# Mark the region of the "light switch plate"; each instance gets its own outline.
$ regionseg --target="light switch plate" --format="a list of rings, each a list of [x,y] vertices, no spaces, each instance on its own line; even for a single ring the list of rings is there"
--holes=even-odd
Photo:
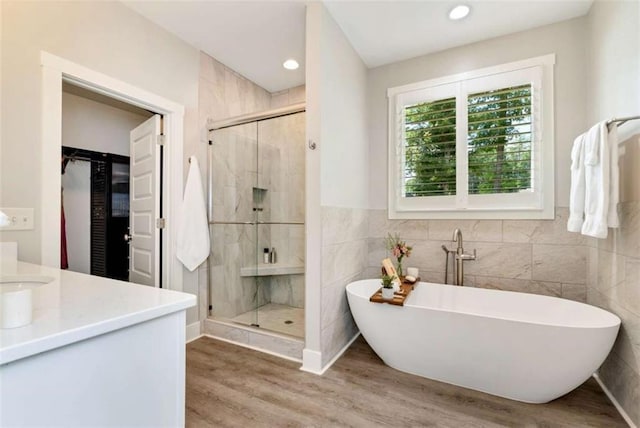
[[[4,213],[9,219],[9,224],[4,226],[0,226],[0,230],[6,231],[11,230],[15,231],[20,230],[34,230],[34,208],[0,208],[0,211]]]

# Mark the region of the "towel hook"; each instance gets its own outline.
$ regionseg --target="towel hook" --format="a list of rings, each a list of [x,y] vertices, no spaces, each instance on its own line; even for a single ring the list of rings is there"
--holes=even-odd
[[[315,150],[317,146],[316,147],[316,143],[312,140],[309,140],[308,142],[308,146],[311,150]]]

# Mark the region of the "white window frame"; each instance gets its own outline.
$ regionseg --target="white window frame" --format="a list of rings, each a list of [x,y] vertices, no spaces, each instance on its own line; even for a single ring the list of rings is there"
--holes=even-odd
[[[555,54],[542,56],[415,83],[392,88],[387,91],[389,115],[388,158],[388,214],[390,219],[554,219],[554,186],[554,102],[553,73]],[[533,191],[516,193],[468,195],[467,148],[467,94],[531,82],[533,99],[532,154],[533,171],[540,176],[532,176]],[[426,102],[447,97],[456,97],[457,118],[456,123],[456,195],[403,198],[402,193],[401,165],[404,160],[404,107],[413,103]]]

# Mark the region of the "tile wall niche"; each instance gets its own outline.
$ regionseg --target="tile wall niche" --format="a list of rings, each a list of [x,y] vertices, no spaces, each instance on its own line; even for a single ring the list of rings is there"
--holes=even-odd
[[[619,206],[620,229],[610,229],[607,240],[590,240],[588,249],[587,302],[617,314],[622,319],[622,325],[612,352],[599,370],[600,377],[636,425],[640,427],[640,182],[636,173],[640,168],[640,137],[636,136],[624,143],[625,151],[621,158],[621,202]]]
[[[305,254],[297,248],[304,247],[304,227],[291,228],[258,226],[258,234],[251,225],[216,225],[211,227],[212,248],[211,252],[213,285],[211,298],[216,316],[229,317],[248,311],[259,305],[270,301],[302,307],[304,302],[304,275],[281,276],[272,281],[272,277],[261,277],[260,294],[255,294],[256,289],[253,277],[240,277],[240,267],[255,265],[257,248],[276,247],[280,263],[289,258],[289,254]],[[208,122],[305,101],[304,85],[273,94],[240,75],[208,55],[200,53],[199,108],[199,123],[201,144],[197,155],[200,161],[203,183],[206,183]],[[217,131],[212,148],[215,152],[213,169],[215,186],[213,203],[214,220],[235,221],[247,221],[253,218],[253,188],[255,184],[257,147],[256,143],[257,125],[253,123]],[[283,139],[269,138],[270,142],[262,147],[259,161],[272,160],[260,165],[263,170],[258,178],[258,187],[273,188],[263,206],[262,218],[271,218],[283,208],[281,201],[287,189],[283,187],[288,183],[300,191],[293,195],[293,210],[304,222],[304,212],[295,209],[304,198],[304,118],[293,121],[296,129],[302,128],[302,137],[299,150],[295,150],[295,156],[302,157],[302,170],[288,168],[296,161],[281,154],[290,152],[281,146],[291,144],[291,138]],[[199,298],[199,320],[206,319],[209,288],[207,284],[207,264],[203,263],[198,270]],[[274,125],[259,128],[267,136],[283,130]],[[282,168],[270,167],[272,162],[277,162]],[[271,281],[274,287],[273,296],[271,292]],[[224,284],[237,284],[231,288]],[[296,181],[289,180],[295,175]]]
[[[465,252],[470,253],[477,249],[477,260],[465,262],[465,285],[486,288],[525,292],[566,298],[583,302],[586,300],[586,275],[587,255],[586,238],[582,235],[566,232],[568,208],[557,207],[554,220],[388,220],[386,210],[370,210],[367,276],[379,277],[381,260],[390,256],[385,247],[385,239],[388,233],[397,234],[413,248],[412,256],[403,260],[403,267],[419,267],[422,281],[443,283],[445,271],[445,253],[440,246],[444,244],[451,249],[458,244],[452,242],[453,230],[461,228]],[[448,283],[452,281],[450,256]]]
[[[328,207],[324,206],[322,210],[322,246],[321,335],[321,345],[323,358],[322,365],[326,365],[353,337],[358,331],[349,309],[345,291],[346,285],[353,281],[366,278],[367,262],[368,234],[368,210],[363,209]]]

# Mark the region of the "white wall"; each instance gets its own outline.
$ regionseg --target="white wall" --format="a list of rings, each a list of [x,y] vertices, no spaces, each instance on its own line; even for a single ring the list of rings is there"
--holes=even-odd
[[[90,176],[91,172],[90,163],[86,161],[69,162],[62,177],[63,201],[65,216],[67,247],[69,270],[89,274],[90,272],[90,225],[91,221],[90,202]]]
[[[306,87],[307,91],[307,138],[318,143],[315,151],[307,150],[306,164],[307,184],[306,225],[307,229],[306,320],[306,338],[304,358],[304,368],[317,371],[329,362],[357,331],[346,302],[344,287],[350,280],[363,274],[366,267],[366,209],[368,205],[368,152],[366,102],[366,89],[367,69],[337,24],[321,3],[313,3],[308,6],[307,27]],[[342,226],[356,224],[355,231],[339,236],[332,234]],[[312,354],[316,359],[311,365]]]
[[[2,153],[0,177],[1,206],[34,207],[37,219],[40,211],[41,98],[41,77],[40,52],[45,51],[172,100],[185,106],[185,152],[197,143],[197,111],[198,51],[171,34],[148,21],[118,2],[38,2],[2,1],[1,57],[2,117],[1,129]],[[40,262],[40,225],[36,222],[34,231],[2,233],[2,240],[15,240],[19,242],[19,259],[31,262]]]
[[[358,208],[367,208],[368,204],[368,172],[369,168],[366,101],[367,81],[367,68],[340,28],[327,11],[323,9],[321,52],[321,91],[320,95],[321,109],[321,130],[320,139],[322,195],[321,202],[323,206]]]
[[[129,132],[147,119],[153,115],[149,113],[146,115],[138,114],[65,92],[62,92],[62,145],[105,153],[110,153],[129,156]]]
[[[119,2],[69,2],[47,1],[40,2],[2,1],[0,5],[1,25],[1,100],[2,120],[1,125],[0,206],[34,207],[36,220],[40,216],[41,200],[41,77],[40,52],[45,51],[76,63],[185,106],[184,129],[184,153],[188,155],[199,145],[197,124],[199,57],[198,50],[134,12]],[[3,232],[0,241],[18,241],[20,260],[38,263],[40,259],[40,245],[41,225],[36,222],[34,231]],[[183,290],[197,295],[197,280],[184,277]],[[189,324],[197,319],[197,309],[190,309],[187,314]],[[176,204],[182,198],[175,197]]]
[[[386,89],[396,86],[552,53],[556,53],[555,78],[555,134],[556,206],[568,207],[569,193],[569,170],[570,148],[575,137],[584,131],[587,124],[586,115],[585,72],[584,68],[586,51],[586,27],[584,17],[492,39],[371,69],[368,76],[368,103],[370,147],[370,209],[387,209],[387,106]]]
[[[321,337],[321,302],[322,268],[321,167],[321,145],[314,150],[307,149],[305,157],[305,193],[306,197],[305,216],[306,241],[305,260],[305,346],[303,353],[303,370],[318,371],[322,368]],[[323,6],[318,3],[311,3],[307,5],[306,18],[305,75],[306,93],[306,136],[308,143],[320,144],[321,134],[321,37],[323,14]]]
[[[345,286],[354,280],[362,278],[367,268],[367,233],[366,210],[368,206],[369,147],[367,122],[367,68],[338,25],[323,6],[323,14],[321,40],[321,134],[319,143],[321,158],[322,251],[322,263],[321,336],[323,365],[327,365],[354,336],[358,330],[352,317],[346,299]]]
[[[587,51],[588,65],[585,69],[587,77],[588,115],[590,123],[615,117],[634,116],[640,115],[640,13],[637,1],[600,1],[594,2],[587,18],[588,32],[588,47]],[[620,128],[620,140],[624,140],[640,131],[640,121],[633,121]]]

